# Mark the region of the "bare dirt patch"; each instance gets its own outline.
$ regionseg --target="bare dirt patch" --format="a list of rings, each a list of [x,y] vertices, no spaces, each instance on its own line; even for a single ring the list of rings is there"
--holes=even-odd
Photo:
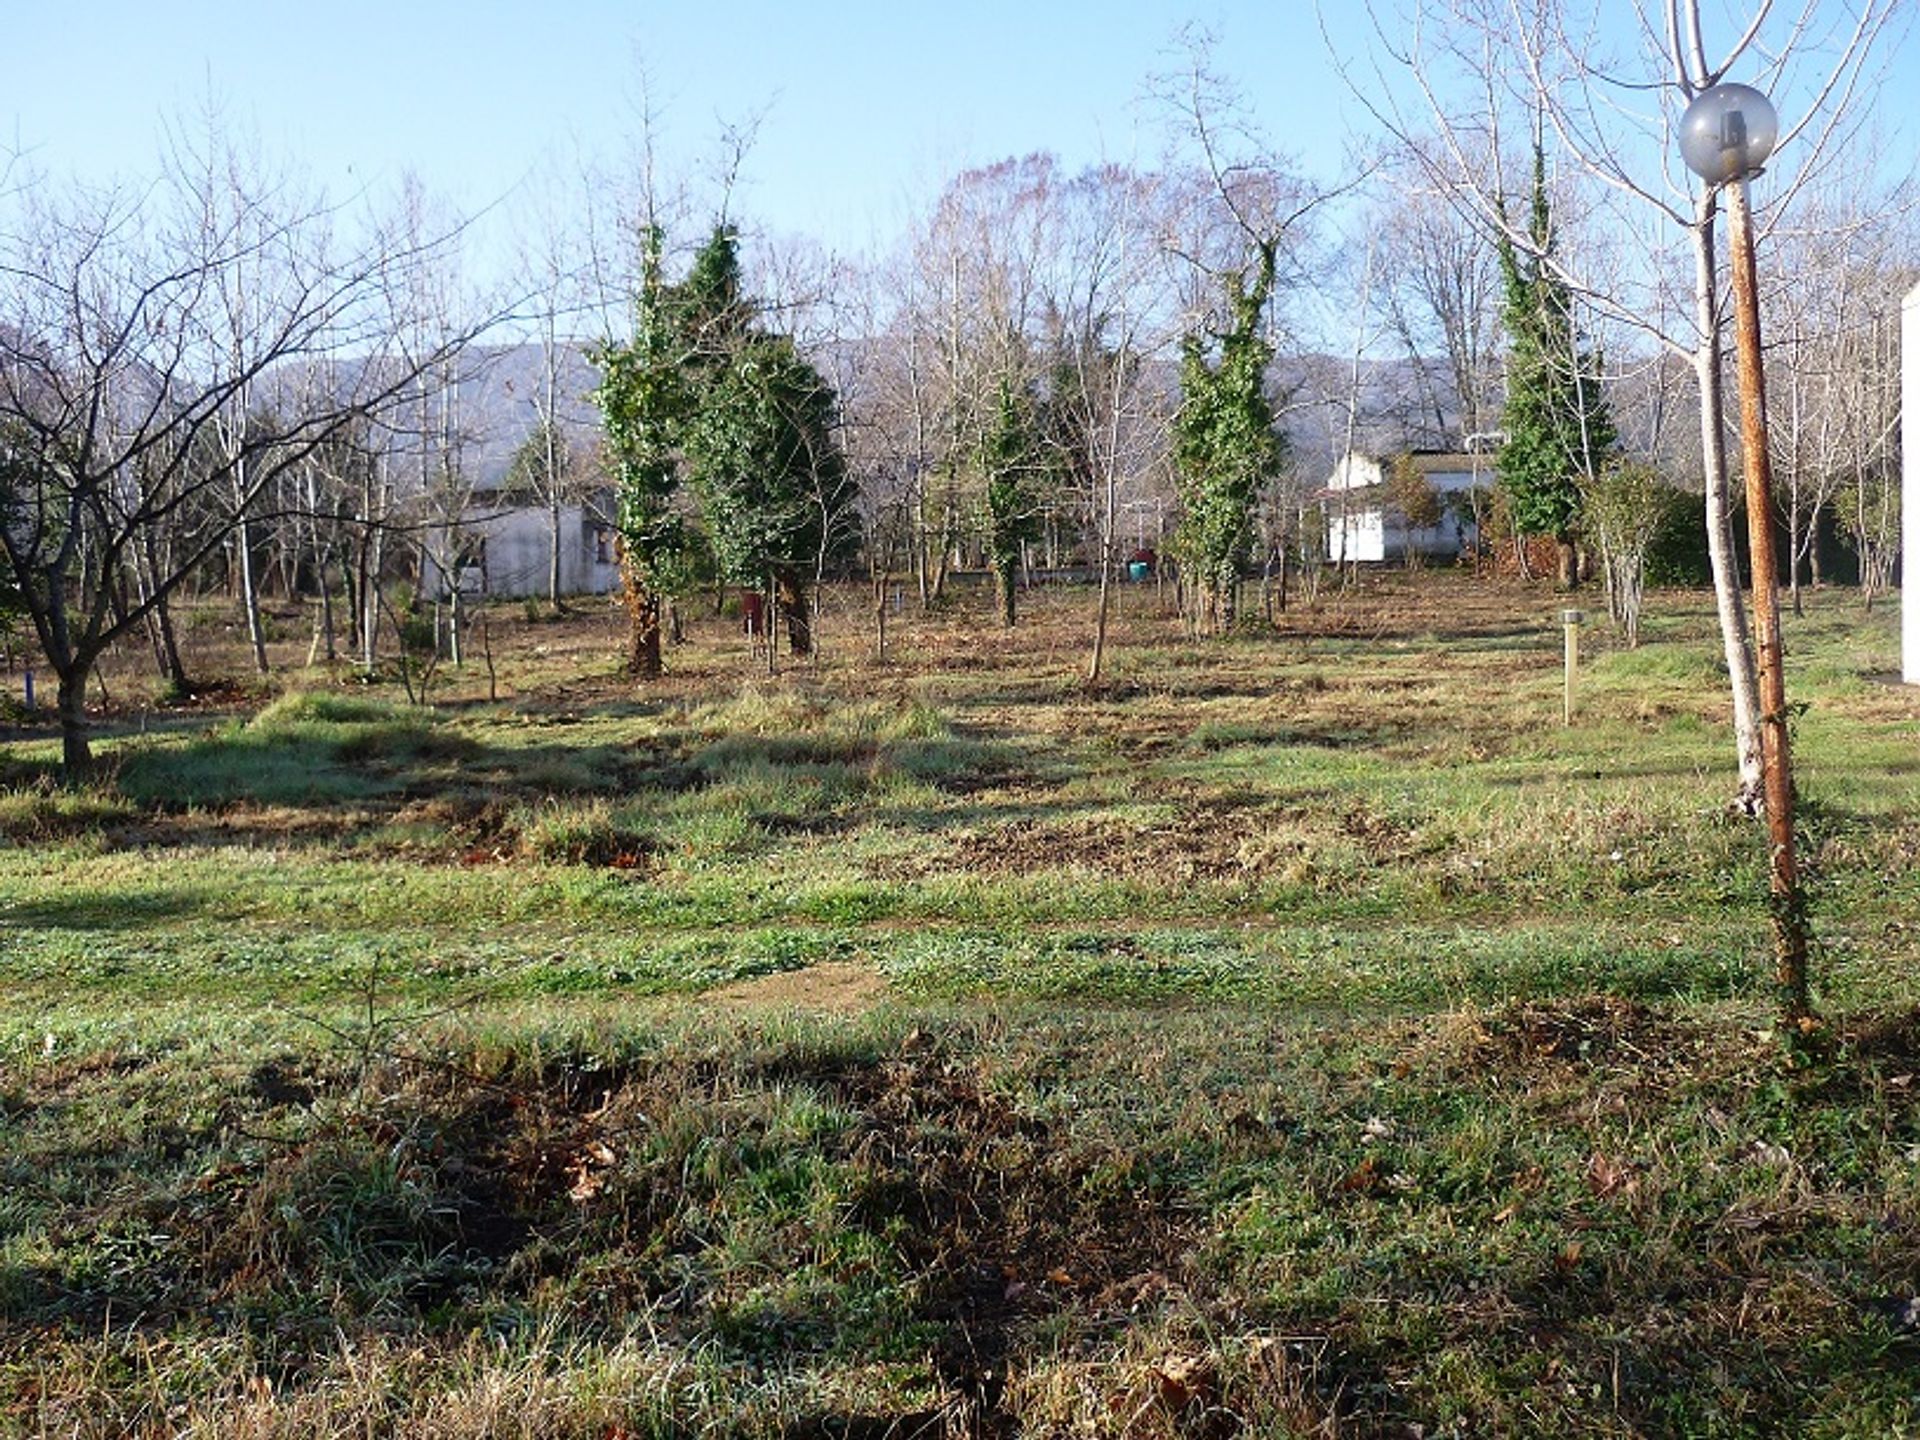
[[[957,866],[983,874],[1022,874],[1042,870],[1085,870],[1111,877],[1150,879],[1176,876],[1185,880],[1245,880],[1286,871],[1305,847],[1295,826],[1279,813],[1228,803],[1212,807],[1191,806],[1166,819],[1142,826],[1099,817],[1058,821],[1029,817],[969,835],[957,847]]]
[[[706,1002],[740,1009],[794,1009],[829,1015],[857,1015],[872,1009],[884,999],[889,988],[885,978],[868,966],[853,961],[826,961],[800,970],[780,972],[717,988],[702,997]]]

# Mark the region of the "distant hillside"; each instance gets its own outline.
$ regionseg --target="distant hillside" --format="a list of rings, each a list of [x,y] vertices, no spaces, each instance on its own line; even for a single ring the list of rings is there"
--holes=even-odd
[[[468,445],[462,460],[477,489],[495,489],[505,478],[516,452],[533,431],[544,386],[543,360],[539,345],[482,346],[468,352],[458,383],[460,427]],[[1365,361],[1360,368],[1355,445],[1375,451],[1444,447],[1457,442],[1455,405],[1445,367],[1434,362]],[[1330,468],[1347,443],[1349,398],[1353,383],[1352,359],[1327,355],[1283,356],[1272,367],[1270,382],[1283,430],[1302,476],[1311,480]],[[562,350],[557,409],[562,423],[583,437],[597,434],[599,419],[589,396],[599,378],[582,345],[569,345]]]
[[[507,476],[517,451],[535,430],[546,389],[545,360],[540,345],[528,344],[480,347],[467,353],[459,381],[459,424],[467,445],[462,461],[477,490],[497,489]],[[554,410],[564,430],[581,437],[598,435],[599,415],[589,397],[599,378],[581,345],[568,344],[560,351]]]

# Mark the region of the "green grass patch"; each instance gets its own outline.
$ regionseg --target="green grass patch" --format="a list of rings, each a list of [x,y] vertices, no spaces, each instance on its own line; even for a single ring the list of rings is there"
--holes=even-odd
[[[1915,1269],[1913,1165],[1915,1021],[1844,1021],[1826,1058],[1789,1067],[1750,1007],[1570,997],[1438,1010],[1363,1023],[1186,1006],[1137,1011],[894,1012],[846,1022],[536,1016],[455,1024],[372,1006],[262,1024],[219,1012],[68,1028],[0,1027],[7,1069],[0,1245],[0,1374],[39,1429],[132,1423],[162,1388],[176,1426],[444,1425],[471,1434],[493,1404],[567,1435],[647,1422],[759,1435],[983,1411],[1026,1431],[1134,1434],[1141,1415],[1172,1432],[1221,1410],[1280,1433],[1452,1426],[1473,1433],[1898,1435],[1916,1404],[1903,1310]]]
[[[1592,626],[1575,725],[1561,724],[1553,597],[1433,574],[1376,576],[1213,645],[1189,642],[1146,590],[1122,592],[1109,684],[1080,682],[1084,595],[1038,591],[1012,633],[968,608],[899,618],[884,669],[849,642],[771,678],[731,632],[676,650],[670,679],[638,695],[616,673],[610,620],[543,621],[526,655],[496,634],[500,702],[451,672],[428,710],[376,687],[305,688],[250,714],[105,720],[91,784],[55,786],[44,731],[0,750],[0,1428],[25,1434],[820,1435],[1907,1435],[1920,1428],[1920,1098],[1919,704],[1889,684],[1894,618],[1822,593],[1791,627],[1802,831],[1825,1031],[1791,1048],[1773,1028],[1763,829],[1729,813],[1731,745],[1708,600],[1657,594],[1639,651]]]

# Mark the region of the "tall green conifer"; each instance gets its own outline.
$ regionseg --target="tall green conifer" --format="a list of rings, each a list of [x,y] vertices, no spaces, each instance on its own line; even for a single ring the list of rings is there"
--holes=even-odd
[[[1568,287],[1551,265],[1555,236],[1545,178],[1544,148],[1536,141],[1526,254],[1522,255],[1503,231],[1498,246],[1504,289],[1503,319],[1509,334],[1504,425],[1507,438],[1498,455],[1497,472],[1519,535],[1552,535],[1560,549],[1559,580],[1568,589],[1577,582],[1575,547],[1581,522],[1581,493],[1616,447],[1617,434],[1600,383],[1596,358],[1580,346]]]
[[[1037,482],[1046,466],[1036,417],[1031,399],[1008,378],[1002,377],[995,408],[980,447],[980,466],[985,484],[988,556],[995,572],[1002,623],[1010,629],[1016,622],[1016,582],[1023,545],[1039,535]]]
[[[594,355],[602,376],[593,397],[602,414],[608,462],[614,486],[622,554],[623,580],[630,621],[628,664],[635,676],[652,679],[662,674],[661,621],[663,603],[671,594],[687,542],[684,522],[673,506],[679,482],[681,432],[690,413],[693,395],[686,369],[691,347],[679,299],[662,276],[663,235],[655,226],[645,236],[639,293],[635,296],[634,333],[629,343],[604,347]]]
[[[786,622],[791,650],[798,655],[812,652],[811,585],[813,577],[857,543],[854,515],[855,487],[837,438],[837,396],[828,380],[798,352],[791,338],[755,326],[753,305],[743,298],[735,231],[722,225],[703,248],[682,287],[698,349],[691,371],[696,392],[684,436],[688,471],[714,555],[725,578],[744,584],[772,583]]]

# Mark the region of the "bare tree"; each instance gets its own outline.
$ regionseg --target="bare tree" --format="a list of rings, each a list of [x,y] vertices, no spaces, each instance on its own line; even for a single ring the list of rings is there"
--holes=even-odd
[[[1901,552],[1902,523],[1915,523],[1902,515],[1902,480],[1899,450],[1901,361],[1896,308],[1890,303],[1874,319],[1853,348],[1845,379],[1846,426],[1856,438],[1856,448],[1846,459],[1848,474],[1834,497],[1841,526],[1859,557],[1862,598],[1870,611],[1876,596],[1890,589],[1895,563]],[[1911,273],[1903,276],[1895,295],[1910,288]]]
[[[0,542],[57,685],[65,768],[76,775],[90,765],[86,687],[106,649],[152,616],[225,543],[251,505],[285,475],[364,417],[390,414],[407,395],[419,370],[460,351],[471,331],[449,332],[427,353],[393,362],[385,295],[409,271],[430,261],[440,242],[430,235],[394,247],[374,238],[342,245],[333,233],[344,216],[284,190],[253,194],[247,176],[236,176],[241,196],[205,194],[206,175],[171,166],[149,184],[101,188],[42,182],[13,195],[0,221],[0,502]],[[242,275],[258,282],[237,316],[222,296]],[[146,583],[130,596],[117,581],[134,554],[146,568]],[[317,392],[301,383],[313,365],[324,369],[329,383]],[[245,225],[203,224],[208,214],[244,214]]]
[[[868,532],[909,557],[925,605],[938,600],[951,565],[970,557],[984,535],[980,439],[1002,387],[1036,399],[1051,461],[1032,474],[1030,552],[1051,568],[1083,549],[1102,575],[1090,669],[1099,676],[1122,506],[1146,503],[1157,482],[1164,490],[1165,377],[1156,370],[1177,313],[1167,243],[1180,229],[1166,176],[1111,163],[1068,174],[1051,155],[1036,154],[962,172],[949,183],[901,252],[873,274],[858,383],[841,387],[849,402],[851,454],[862,480]]]
[[[1047,351],[1050,355],[1049,399],[1061,465],[1095,549],[1098,582],[1087,678],[1097,684],[1103,676],[1116,569],[1120,559],[1122,506],[1155,507],[1157,547],[1173,493],[1167,447],[1167,424],[1173,404],[1164,366],[1174,338],[1173,286],[1178,278],[1165,245],[1176,225],[1168,176],[1107,164],[1084,173],[1058,191],[1057,242],[1047,274]]]
[[[213,374],[227,384],[228,401],[211,415],[216,458],[228,481],[233,562],[255,670],[263,675],[269,671],[260,601],[254,509],[268,494],[266,487],[253,485],[247,472],[257,459],[247,441],[261,399],[257,350],[264,338],[253,309],[273,296],[284,278],[275,273],[291,259],[274,234],[281,222],[276,210],[284,199],[309,210],[313,202],[291,197],[288,181],[268,171],[255,145],[240,139],[213,99],[208,99],[190,134],[180,130],[171,137],[166,164],[175,172],[178,191],[196,198],[197,212],[182,208],[171,217],[178,228],[163,241],[182,254],[226,250],[232,259],[215,273],[205,302],[189,322],[205,327],[201,342]]]
[[[1630,462],[1616,462],[1585,482],[1584,508],[1588,526],[1602,557],[1610,617],[1620,625],[1631,649],[1638,646],[1647,554],[1677,496],[1651,466]]]
[[[1738,69],[1793,114],[1770,163],[1769,227],[1789,212],[1839,144],[1860,124],[1862,92],[1877,45],[1900,12],[1895,0],[1867,0],[1842,8],[1805,0],[1786,8],[1759,0],[1722,53],[1709,54],[1699,0],[1633,0],[1630,10],[1583,0],[1408,0],[1389,19],[1387,0],[1376,0],[1376,63],[1354,88],[1463,208],[1525,250],[1529,239],[1502,214],[1502,198],[1519,191],[1502,173],[1502,139],[1540,122],[1563,168],[1562,185],[1577,177],[1586,188],[1586,244],[1561,250],[1545,260],[1602,318],[1634,329],[1691,360],[1699,396],[1702,472],[1718,615],[1730,679],[1742,806],[1755,811],[1760,803],[1760,735],[1754,660],[1735,562],[1726,467],[1722,389],[1722,283],[1713,239],[1720,192],[1695,181],[1679,162],[1674,127],[1690,98]],[[1683,274],[1687,301],[1679,304],[1671,286]]]
[[[1499,416],[1500,282],[1495,244],[1474,215],[1449,202],[1418,167],[1403,164],[1389,169],[1383,178],[1392,192],[1376,201],[1367,221],[1376,244],[1381,302],[1391,330],[1411,366],[1422,405],[1421,433],[1443,447],[1464,450],[1468,437],[1494,430]]]
[[[1171,425],[1183,507],[1175,542],[1182,552],[1183,584],[1196,621],[1218,631],[1230,628],[1236,613],[1239,578],[1263,492],[1287,476],[1285,437],[1275,425],[1272,366],[1288,297],[1313,271],[1312,219],[1325,204],[1357,186],[1358,178],[1330,187],[1310,182],[1256,130],[1243,97],[1212,67],[1210,37],[1198,30],[1188,31],[1183,69],[1154,83],[1176,130],[1176,144],[1193,179],[1192,200],[1172,247],[1190,266],[1181,341],[1181,403]],[[1241,372],[1257,362],[1260,372],[1251,386]]]
[[[1060,178],[1054,156],[1035,154],[960,173],[942,194],[914,252],[933,307],[919,316],[921,333],[930,343],[939,407],[938,489],[928,527],[930,594],[937,599],[947,570],[977,538],[976,516],[985,508],[975,459],[1001,384],[1030,388],[1038,362],[1033,340],[1044,306],[1042,269],[1056,219],[1051,194]]]
[[[586,380],[576,367],[581,351],[574,335],[591,302],[589,254],[574,196],[558,182],[559,168],[553,167],[529,190],[517,212],[525,225],[517,246],[527,292],[519,307],[538,358],[531,392],[526,398],[534,417],[533,431],[515,463],[514,484],[543,509],[548,529],[547,597],[556,614],[563,608],[563,516],[568,506],[586,499],[591,473],[584,461],[588,446],[576,422]]]
[[[1820,584],[1820,523],[1842,485],[1871,469],[1898,405],[1886,356],[1887,317],[1895,312],[1911,278],[1902,253],[1912,242],[1913,191],[1906,185],[1887,191],[1862,175],[1856,185],[1835,188],[1849,198],[1810,205],[1795,225],[1778,229],[1771,255],[1776,298],[1772,310],[1772,431],[1777,498],[1786,524],[1789,584],[1796,614],[1801,611],[1802,573]]]
[[[397,466],[406,487],[400,494],[407,523],[396,532],[414,548],[421,595],[433,605],[437,654],[442,603],[446,604],[446,652],[456,667],[464,662],[465,595],[484,580],[484,541],[476,451],[486,439],[484,420],[466,400],[500,352],[462,342],[488,328],[501,311],[470,290],[462,263],[457,222],[414,175],[404,179],[387,244],[402,251],[423,254],[423,262],[407,268],[384,296],[391,325],[390,362],[410,376],[405,403],[392,407],[384,420],[390,465]],[[427,252],[432,235],[452,237]],[[379,576],[375,574],[373,596],[377,609]]]

